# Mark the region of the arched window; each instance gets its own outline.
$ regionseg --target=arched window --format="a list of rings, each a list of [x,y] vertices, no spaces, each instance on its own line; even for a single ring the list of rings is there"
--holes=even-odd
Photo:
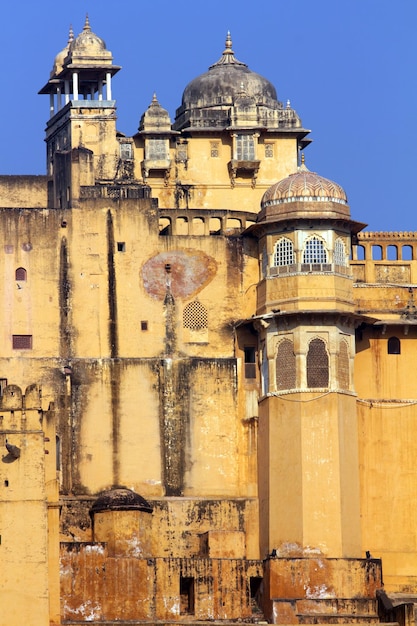
[[[196,301],[192,301],[184,307],[183,316],[183,327],[192,330],[202,330],[207,328],[208,324],[208,317],[207,310],[200,302]]]
[[[349,351],[347,342],[343,339],[340,343],[337,363],[338,377],[338,384],[341,389],[349,389],[350,380],[349,365]]]
[[[310,388],[319,388],[328,387],[329,381],[329,360],[325,343],[322,339],[317,338],[310,341],[307,357],[307,386]]]
[[[25,269],[21,267],[20,267],[16,269],[15,274],[15,280],[18,281],[26,281],[27,277],[27,273]]]
[[[294,353],[293,342],[288,339],[283,339],[278,345],[276,361],[276,384],[277,390],[292,389],[296,388],[296,358]]]
[[[335,242],[334,253],[334,264],[337,265],[342,266],[346,266],[346,256],[345,245],[342,239],[341,238],[337,238]]]
[[[291,240],[284,237],[278,240],[275,245],[274,256],[274,266],[285,266],[294,264],[295,262],[294,246]]]
[[[389,337],[387,346],[388,348],[388,354],[397,354],[397,355],[401,353],[401,346],[399,338],[395,337]]]
[[[303,263],[320,264],[327,263],[327,251],[322,240],[316,236],[314,236],[307,240],[305,245],[303,257]]]

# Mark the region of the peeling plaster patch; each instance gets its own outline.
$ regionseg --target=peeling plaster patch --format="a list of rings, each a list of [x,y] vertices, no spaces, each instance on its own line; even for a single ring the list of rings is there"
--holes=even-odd
[[[306,546],[304,547],[299,544],[295,542],[293,543],[287,542],[282,544],[276,550],[278,557],[299,557],[308,556],[306,557],[315,556],[323,556],[323,551],[316,547]]]
[[[133,537],[132,537],[128,543],[129,547],[128,554],[133,557],[138,558],[142,557],[143,553],[142,543],[141,542],[139,538],[140,537],[135,536]]]
[[[164,300],[166,293],[167,274],[166,265],[170,266],[171,291],[174,298],[187,298],[201,291],[213,278],[217,272],[217,264],[215,259],[198,250],[174,250],[159,254],[149,259],[142,268],[142,276],[145,289],[149,295],[160,300]]]
[[[88,554],[94,553],[104,555],[105,551],[104,546],[100,544],[90,544],[85,546],[85,552]]]
[[[336,597],[334,591],[329,590],[325,584],[321,584],[323,585],[313,586],[314,587],[306,586],[304,587],[305,589],[306,598],[311,599],[327,599]]]
[[[66,603],[64,609],[64,614],[67,615],[71,614],[75,616],[79,616],[83,618],[84,621],[90,621],[99,620],[101,616],[101,606],[97,603],[87,600],[85,603],[76,608],[69,607]]]

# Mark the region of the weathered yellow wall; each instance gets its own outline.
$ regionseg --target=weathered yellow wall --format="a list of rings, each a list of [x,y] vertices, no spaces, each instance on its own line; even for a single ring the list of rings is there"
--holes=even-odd
[[[268,519],[267,537],[261,535],[261,554],[273,548],[285,556],[301,549],[303,553],[316,552],[330,556],[360,556],[361,548],[359,513],[359,475],[357,451],[357,427],[355,411],[355,400],[352,396],[335,393],[310,394],[293,394],[265,399],[260,405],[259,450],[260,509]],[[264,480],[268,485],[262,487]]]

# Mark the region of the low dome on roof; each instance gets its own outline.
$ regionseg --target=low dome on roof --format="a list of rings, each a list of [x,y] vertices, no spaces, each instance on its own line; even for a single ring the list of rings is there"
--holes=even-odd
[[[296,172],[272,185],[264,194],[261,201],[261,210],[258,221],[279,217],[282,219],[292,217],[313,217],[351,218],[346,193],[340,185],[309,170],[305,167],[303,154],[302,163]]]
[[[100,494],[97,499],[91,507],[90,514],[94,514],[103,511],[110,510],[138,510],[151,513],[152,509],[151,505],[141,496],[128,488],[121,487],[105,491]]]

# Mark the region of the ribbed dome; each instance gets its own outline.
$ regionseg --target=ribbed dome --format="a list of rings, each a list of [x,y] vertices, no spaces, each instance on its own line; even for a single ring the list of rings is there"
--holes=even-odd
[[[308,170],[304,163],[304,157],[302,163],[297,172],[290,175],[271,186],[264,194],[261,201],[261,211],[258,217],[258,221],[269,220],[279,218],[303,217],[350,218],[350,212],[345,191],[340,185],[315,173]]]
[[[200,110],[206,110],[206,117],[218,121],[222,116],[227,121],[228,108],[235,105],[239,98],[245,98],[252,101],[257,106],[264,106],[270,109],[283,109],[282,103],[277,101],[277,94],[275,88],[269,80],[250,70],[246,64],[236,59],[234,55],[230,33],[228,33],[224,52],[219,60],[210,66],[209,70],[192,80],[186,87],[183,93],[181,106],[176,113],[176,121],[174,128],[178,129],[184,126],[184,120],[190,120],[193,126],[193,111]]]
[[[341,186],[334,182],[321,176],[314,172],[310,172],[303,164],[297,172],[278,182],[271,186],[265,193],[261,202],[261,207],[285,203],[305,200],[330,201],[345,204],[347,204],[347,197],[345,192]]]
[[[92,514],[102,511],[111,510],[138,510],[146,512],[152,512],[152,507],[142,496],[129,489],[121,487],[105,491],[100,495],[92,506],[90,512]]]

